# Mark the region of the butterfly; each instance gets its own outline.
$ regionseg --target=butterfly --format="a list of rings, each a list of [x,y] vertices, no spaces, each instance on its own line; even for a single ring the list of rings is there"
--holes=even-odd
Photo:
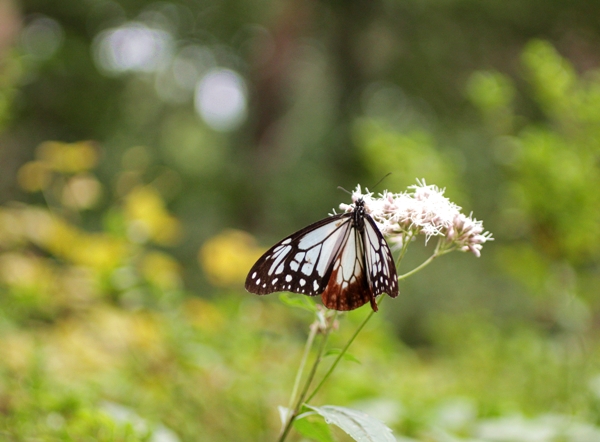
[[[321,294],[323,304],[328,308],[342,311],[353,310],[369,302],[374,311],[378,310],[375,298],[383,292],[394,298],[398,295],[398,279],[393,256],[383,236],[370,215],[366,212],[364,199],[360,198],[354,204],[351,211],[341,214],[334,215],[314,223],[294,233],[277,243],[261,256],[249,271],[245,284],[246,291],[261,295],[284,291],[314,296]]]

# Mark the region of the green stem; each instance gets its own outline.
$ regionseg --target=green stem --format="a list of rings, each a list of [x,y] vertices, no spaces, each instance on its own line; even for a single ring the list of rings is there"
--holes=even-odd
[[[329,320],[319,347],[316,358],[300,395],[292,412],[288,415],[286,423],[277,442],[283,442],[287,436],[292,427],[293,422],[298,415],[301,407],[305,402],[305,398],[316,373],[318,367],[322,359],[327,340],[337,316],[337,310]],[[318,327],[314,328],[318,330]]]
[[[398,281],[405,279],[410,276],[411,276],[421,270],[428,265],[435,259],[455,249],[453,248],[446,248],[446,249],[442,247],[443,242],[440,240],[437,245],[435,249],[433,254],[426,260],[418,266],[410,271],[404,274],[398,276]]]
[[[413,236],[412,234],[407,234],[407,237],[403,239],[402,247],[399,254],[398,258],[396,261],[397,268],[399,264],[402,260],[408,248],[408,246],[412,240]]]
[[[376,311],[371,310],[370,312],[360,325],[346,344],[323,377],[320,382],[311,393],[306,400],[307,403],[313,398],[320,389],[324,383],[332,373],[350,346],[367,323]],[[382,296],[377,304],[380,305],[384,297]]]
[[[317,319],[310,327],[310,331],[304,350],[300,364],[295,379],[293,388],[288,406],[288,409],[292,409],[295,400],[299,389],[300,383],[305,366],[316,335],[318,331],[319,327],[319,320]]]
[[[435,253],[434,254],[430,256],[430,257],[417,267],[410,271],[402,275],[398,275],[398,280],[402,280],[416,273],[425,267],[429,264],[436,258],[440,255]]]

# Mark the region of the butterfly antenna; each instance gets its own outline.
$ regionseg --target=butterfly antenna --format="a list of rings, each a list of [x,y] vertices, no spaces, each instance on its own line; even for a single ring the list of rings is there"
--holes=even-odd
[[[340,186],[336,187],[341,190],[342,190],[350,195],[352,195],[352,192],[351,192]]]
[[[373,189],[383,182],[384,178],[385,179],[393,173],[391,172],[388,173],[384,176],[374,185],[372,189]]]

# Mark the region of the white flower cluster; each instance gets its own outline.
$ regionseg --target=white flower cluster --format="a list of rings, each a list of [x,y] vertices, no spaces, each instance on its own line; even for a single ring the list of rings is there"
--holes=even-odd
[[[360,184],[352,194],[352,198],[355,202],[362,197],[367,211],[376,222],[381,232],[397,247],[402,247],[409,240],[418,235],[424,235],[427,241],[434,236],[441,238],[441,246],[444,250],[457,249],[463,251],[469,251],[479,257],[482,246],[485,242],[493,240],[491,233],[484,231],[482,222],[461,213],[461,208],[444,196],[444,189],[440,189],[434,185],[427,185],[424,180],[415,185],[409,187],[409,191],[395,194],[385,191],[378,197],[374,197],[372,192],[362,193]],[[353,205],[341,204],[340,208],[345,211],[353,210]]]

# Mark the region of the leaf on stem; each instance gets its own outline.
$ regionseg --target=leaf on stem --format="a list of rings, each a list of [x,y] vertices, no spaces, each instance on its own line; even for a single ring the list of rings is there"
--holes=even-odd
[[[310,416],[315,416],[316,412],[307,412],[309,413],[304,413],[296,418],[293,424],[296,430],[305,437],[314,440],[321,442],[336,442],[327,423],[320,419],[311,418]]]
[[[307,406],[306,407],[314,411],[323,417],[328,424],[334,424],[340,428],[355,440],[359,442],[396,442],[391,429],[378,420],[362,412],[343,407],[326,405],[321,407]]]
[[[280,293],[279,299],[285,304],[291,307],[298,308],[304,310],[309,311],[314,313],[317,309],[316,304],[312,299],[305,296],[298,297],[293,295],[289,293]]]
[[[351,354],[347,352],[342,355],[344,360],[346,360],[361,364],[361,362],[358,358]],[[335,348],[327,351],[324,356],[335,356],[339,355],[342,351],[343,350]]]

